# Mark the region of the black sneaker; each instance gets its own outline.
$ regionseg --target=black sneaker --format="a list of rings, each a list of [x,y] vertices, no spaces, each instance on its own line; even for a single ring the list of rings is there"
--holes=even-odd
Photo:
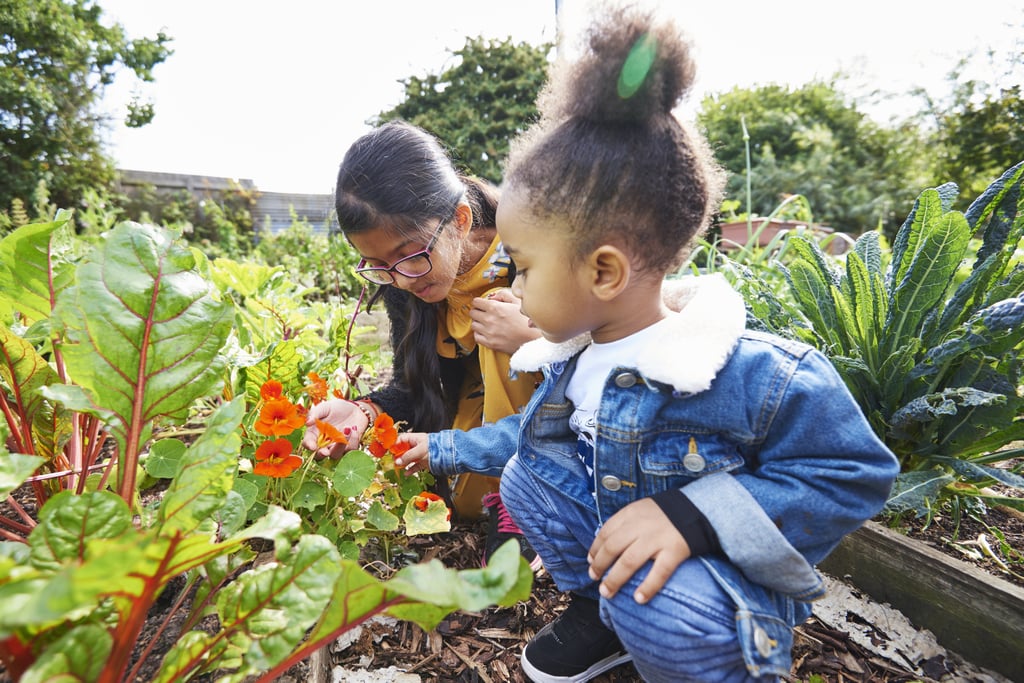
[[[632,660],[632,655],[626,652],[616,634],[605,626],[599,617],[597,601],[574,594],[570,605],[557,619],[540,630],[524,649],[521,658],[521,664],[524,674],[535,683],[583,683],[614,667]]]
[[[531,569],[536,573],[543,565],[541,559],[526,540],[521,531],[509,515],[502,501],[499,493],[495,492],[483,496],[482,505],[489,518],[488,529],[482,561],[482,566],[486,566],[488,559],[498,548],[511,539],[516,539],[520,547],[520,553],[529,564]]]

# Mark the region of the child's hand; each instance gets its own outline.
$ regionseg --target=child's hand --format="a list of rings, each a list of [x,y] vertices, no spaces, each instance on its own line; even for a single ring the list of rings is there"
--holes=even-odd
[[[410,448],[400,456],[396,457],[394,462],[397,467],[404,467],[407,474],[414,474],[420,471],[429,471],[428,435],[424,433],[401,433],[398,438],[398,442],[410,444]]]
[[[368,426],[368,418],[359,407],[350,401],[335,398],[322,402],[309,408],[306,423],[307,429],[302,440],[302,445],[313,452],[316,457],[340,458],[345,452],[358,448],[363,434]],[[316,424],[318,420],[329,424],[343,435],[348,437],[347,442],[340,443],[322,439]]]
[[[609,519],[599,531],[588,553],[591,579],[601,581],[599,589],[602,597],[611,598],[647,560],[654,560],[651,569],[632,597],[639,603],[644,604],[659,591],[678,566],[690,556],[690,548],[682,535],[657,504],[649,499],[640,499],[623,508]]]

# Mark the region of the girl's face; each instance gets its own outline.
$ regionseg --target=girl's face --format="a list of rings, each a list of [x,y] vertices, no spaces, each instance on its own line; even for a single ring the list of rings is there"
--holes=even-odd
[[[436,239],[428,257],[431,265],[430,271],[425,275],[418,277],[409,277],[395,270],[391,271],[395,287],[409,292],[427,303],[436,303],[446,300],[455,280],[459,266],[461,235],[454,219],[444,222],[436,221],[419,235],[409,237],[388,224],[352,235],[347,238],[364,259],[366,266],[388,268],[400,260],[423,251],[436,235]]]
[[[521,311],[548,341],[557,343],[565,341],[593,328],[598,323],[597,305],[586,279],[586,268],[574,268],[574,253],[565,234],[557,224],[540,224],[532,214],[528,203],[519,191],[505,190],[497,209],[497,227],[502,243],[514,262],[517,270],[511,290],[522,300]]]

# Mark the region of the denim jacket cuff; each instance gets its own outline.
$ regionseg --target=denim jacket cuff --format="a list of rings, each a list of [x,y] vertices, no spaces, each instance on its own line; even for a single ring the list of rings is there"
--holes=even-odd
[[[749,580],[801,601],[815,600],[824,594],[824,583],[812,565],[794,548],[745,487],[730,473],[718,473],[703,477],[685,487],[685,494],[707,518],[717,535],[723,552],[744,574]]]

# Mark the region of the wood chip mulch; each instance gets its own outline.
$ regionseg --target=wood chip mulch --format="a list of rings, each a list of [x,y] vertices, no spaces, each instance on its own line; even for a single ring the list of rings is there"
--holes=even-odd
[[[568,597],[560,592],[546,573],[542,571],[534,583],[530,599],[510,607],[488,609],[478,613],[457,612],[450,615],[433,631],[428,633],[408,622],[376,622],[366,627],[353,644],[338,643],[328,648],[330,665],[350,671],[386,669],[390,667],[419,676],[421,680],[458,683],[522,683],[528,680],[522,674],[519,659],[523,647],[538,630],[558,616],[568,603]],[[787,682],[905,683],[931,680],[879,657],[851,642],[848,634],[831,629],[813,617],[797,629],[793,654],[793,668]],[[477,567],[485,535],[484,523],[456,523],[451,533],[431,537],[412,539],[412,548],[425,558],[436,557],[452,568]],[[628,663],[593,679],[596,683],[633,683],[641,680],[634,667]]]

